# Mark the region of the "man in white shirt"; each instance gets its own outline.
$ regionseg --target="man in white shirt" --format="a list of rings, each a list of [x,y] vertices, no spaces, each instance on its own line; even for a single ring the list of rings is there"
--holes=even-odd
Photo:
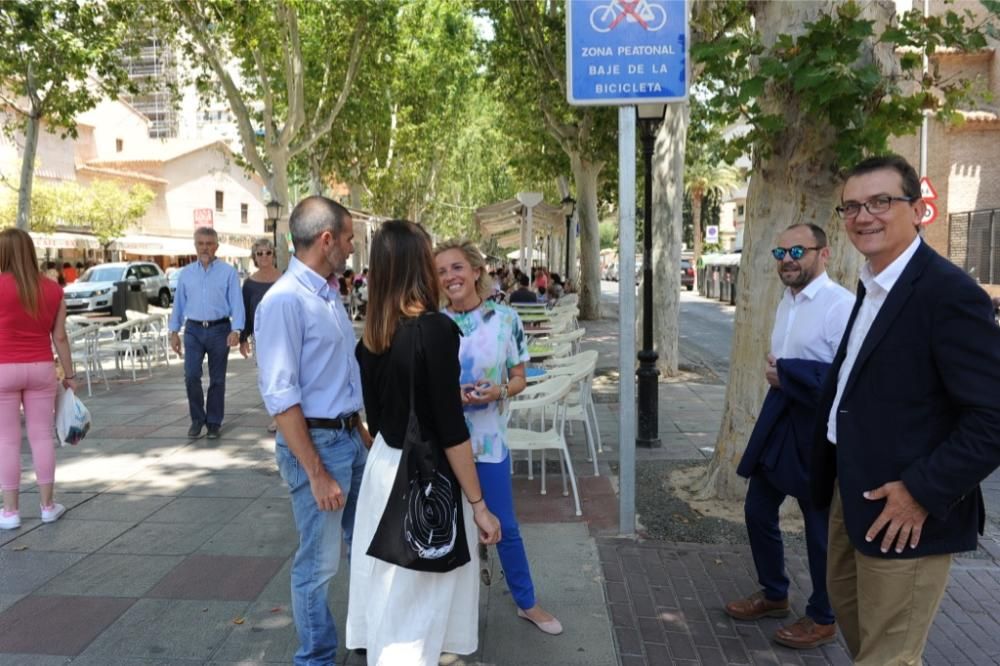
[[[818,425],[810,468],[813,500],[819,506],[830,506],[828,581],[830,597],[850,654],[859,665],[920,664],[929,629],[947,584],[952,553],[974,550],[986,516],[979,483],[1000,464],[1000,329],[993,321],[989,297],[967,274],[924,244],[918,235],[925,208],[916,171],[901,157],[891,155],[867,159],[849,170],[837,210],[855,247],[867,258],[851,319],[820,396]]]
[[[300,643],[293,660],[296,666],[335,663],[338,644],[334,620],[327,603],[327,590],[341,560],[341,541],[351,544],[356,502],[371,438],[358,416],[362,406],[360,371],[354,354],[355,340],[351,322],[340,300],[337,276],[345,270],[347,259],[352,252],[353,222],[348,210],[326,197],[314,196],[302,200],[291,213],[289,222],[295,253],[285,273],[265,295],[255,315],[255,334],[259,371],[258,384],[266,409],[277,420],[276,461],[281,476],[288,486],[300,543],[291,568],[291,594],[293,615]]]
[[[797,499],[804,518],[809,565],[813,588],[804,617],[777,630],[773,640],[791,648],[809,649],[836,640],[836,623],[826,590],[826,565],[828,510],[815,507],[809,499],[807,464],[813,437],[818,392],[838,347],[853,304],[853,295],[828,277],[825,270],[830,253],[825,232],[816,225],[798,224],[785,229],[772,252],[777,263],[778,276],[786,287],[777,310],[764,379],[771,385],[737,472],[750,480],[745,505],[747,531],[761,590],[747,598],[729,602],[724,609],[730,616],[742,620],[787,616],[790,612],[782,537],[779,525],[779,508],[789,494]]]

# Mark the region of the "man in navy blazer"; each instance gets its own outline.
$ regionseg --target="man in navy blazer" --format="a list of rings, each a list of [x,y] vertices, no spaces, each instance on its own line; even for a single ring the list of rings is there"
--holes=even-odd
[[[778,237],[778,246],[772,250],[780,279],[786,287],[776,313],[765,377],[770,386],[737,472],[750,480],[745,501],[746,523],[750,545],[761,589],[749,597],[729,602],[724,608],[730,616],[742,620],[787,616],[790,611],[779,510],[787,495],[797,498],[804,519],[809,566],[813,587],[803,618],[777,630],[773,640],[788,647],[809,649],[836,640],[836,626],[826,587],[826,565],[828,510],[813,506],[809,496],[808,467],[820,388],[838,347],[850,313],[853,295],[828,277],[825,270],[830,251],[825,232],[816,225],[798,224],[789,227]]]
[[[989,297],[972,279],[925,244],[917,234],[925,209],[916,172],[902,157],[888,156],[866,159],[848,172],[838,210],[852,243],[867,258],[850,321],[823,389],[811,469],[814,503],[831,507],[827,588],[854,663],[866,665],[919,664],[931,623],[945,590],[953,553],[974,550],[984,524],[985,511],[979,483],[1000,464],[1000,329],[993,320]]]

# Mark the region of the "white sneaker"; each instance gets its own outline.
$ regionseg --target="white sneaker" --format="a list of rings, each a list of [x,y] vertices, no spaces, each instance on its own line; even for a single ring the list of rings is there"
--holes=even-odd
[[[19,512],[15,512],[9,513],[0,509],[0,529],[12,530],[20,527],[21,523]]]
[[[41,507],[41,521],[44,523],[52,523],[59,519],[66,510],[63,505],[56,503],[49,508]]]

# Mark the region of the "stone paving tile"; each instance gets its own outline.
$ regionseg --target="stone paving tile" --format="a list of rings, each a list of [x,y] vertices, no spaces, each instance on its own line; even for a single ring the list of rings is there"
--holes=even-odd
[[[114,597],[141,597],[183,560],[183,556],[141,555],[125,555],[106,553],[94,553],[53,578],[38,590],[38,594],[59,595],[84,595]]]
[[[196,524],[174,523],[152,523],[144,522],[133,528],[102,548],[102,552],[138,554],[186,555],[194,552],[224,526],[220,523]]]
[[[230,521],[250,504],[251,500],[246,498],[186,497],[179,497],[168,504],[147,518],[148,523],[181,523],[186,524],[209,523],[224,523]]]
[[[6,595],[19,595],[28,594],[84,557],[82,553],[31,552],[27,551],[0,550],[0,591]]]
[[[49,596],[33,595],[23,599],[0,614],[0,652],[26,653],[73,656],[78,654],[136,601],[130,598],[85,597],[81,596]]]
[[[174,499],[169,496],[153,496],[106,493],[95,497],[66,514],[63,520],[103,520],[138,523]]]
[[[598,538],[598,552],[605,579],[605,593],[621,663],[657,665],[682,663],[713,664],[789,664],[814,666],[851,663],[842,640],[818,649],[797,651],[774,644],[769,637],[787,620],[766,619],[759,622],[735,622],[722,611],[723,600],[756,591],[749,548],[696,544],[678,544],[659,542],[636,543],[612,538]],[[940,611],[933,626],[923,662],[928,666],[1000,663],[1000,616],[996,614],[999,566],[991,560],[956,559],[956,564]],[[792,582],[793,618],[802,615],[810,586],[806,561],[801,554],[789,553],[787,564]],[[665,578],[650,573],[661,568]],[[657,638],[662,628],[665,644]],[[655,610],[650,615],[650,599]]]
[[[227,601],[253,601],[283,565],[285,558],[269,557],[243,557],[219,555],[196,554],[188,557],[167,574],[160,581],[146,596],[154,598],[218,600]]]
[[[134,523],[90,520],[82,521],[61,520],[52,524],[43,524],[4,546],[4,549],[28,548],[33,551],[47,551],[89,553],[97,550],[109,543],[132,527]]]
[[[203,664],[210,658],[237,624],[233,623],[243,618],[249,606],[246,602],[189,600],[141,599],[91,643],[81,654],[95,664],[120,664],[139,659],[154,659],[166,664],[176,664],[188,659]]]

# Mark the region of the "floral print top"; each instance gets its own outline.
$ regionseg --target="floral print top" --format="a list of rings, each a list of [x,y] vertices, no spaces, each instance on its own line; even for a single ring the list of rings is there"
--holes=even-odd
[[[506,383],[509,369],[528,361],[530,357],[522,322],[513,308],[485,300],[481,306],[467,313],[456,313],[449,310],[444,311],[460,328],[462,335],[459,354],[461,373],[460,382],[464,385],[486,381],[496,384]],[[476,462],[500,463],[505,460],[508,453],[506,443],[507,414],[501,411],[498,402],[483,405],[465,405],[464,410],[466,424],[470,433],[473,452]]]

